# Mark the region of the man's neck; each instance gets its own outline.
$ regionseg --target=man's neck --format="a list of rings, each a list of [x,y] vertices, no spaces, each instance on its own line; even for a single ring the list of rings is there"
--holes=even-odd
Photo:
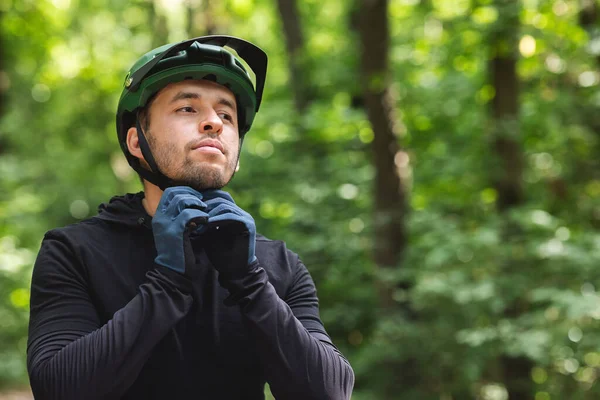
[[[157,186],[151,183],[144,179],[144,192],[145,194],[142,203],[146,211],[150,216],[154,216],[155,213],[163,193],[163,191]]]

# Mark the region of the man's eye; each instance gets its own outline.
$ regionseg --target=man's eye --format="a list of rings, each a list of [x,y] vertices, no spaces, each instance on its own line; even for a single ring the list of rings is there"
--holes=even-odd
[[[232,116],[226,113],[221,113],[219,114],[221,118],[229,121],[232,122],[233,120]]]
[[[189,112],[194,112],[194,109],[191,107],[183,107],[181,108],[176,111]]]

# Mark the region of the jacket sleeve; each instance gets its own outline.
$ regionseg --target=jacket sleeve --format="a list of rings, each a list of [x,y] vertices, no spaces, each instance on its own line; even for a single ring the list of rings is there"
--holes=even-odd
[[[327,334],[319,317],[318,302],[315,286],[306,267],[298,260],[293,285],[283,301],[268,280],[267,272],[255,262],[249,275],[242,280],[221,283],[231,292],[227,303],[240,305],[245,323],[256,345],[273,395],[279,400],[330,399],[341,400],[350,398],[354,382],[354,373],[349,363],[336,348]]]
[[[27,362],[31,388],[37,400],[59,400],[119,398],[135,380],[154,347],[176,323],[184,317],[192,304],[191,284],[185,277],[162,267],[148,272],[144,283],[139,286],[137,295],[106,323],[102,323],[94,305],[83,267],[76,254],[77,250],[61,235],[49,232],[44,239],[34,267],[31,288],[30,315]]]

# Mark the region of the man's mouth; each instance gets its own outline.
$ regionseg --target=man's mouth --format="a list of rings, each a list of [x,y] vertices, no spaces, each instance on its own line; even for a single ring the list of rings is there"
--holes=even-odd
[[[192,150],[200,151],[202,152],[220,154],[224,154],[224,150],[223,146],[220,141],[211,139],[206,139],[199,142],[192,147]]]

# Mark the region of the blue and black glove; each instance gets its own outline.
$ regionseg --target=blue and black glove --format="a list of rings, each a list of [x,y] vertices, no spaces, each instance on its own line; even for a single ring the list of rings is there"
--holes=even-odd
[[[207,205],[203,202],[201,193],[189,187],[180,186],[167,188],[163,193],[152,221],[152,226],[157,252],[156,263],[180,273],[189,275],[195,263],[195,258],[190,239],[190,233],[202,233],[208,220]]]
[[[239,279],[245,277],[252,268],[256,266],[255,245],[256,232],[255,223],[252,216],[236,205],[232,197],[226,192],[219,190],[203,191],[203,199],[207,206],[208,220],[203,236],[204,249],[209,259],[219,274],[220,281],[225,281]]]

